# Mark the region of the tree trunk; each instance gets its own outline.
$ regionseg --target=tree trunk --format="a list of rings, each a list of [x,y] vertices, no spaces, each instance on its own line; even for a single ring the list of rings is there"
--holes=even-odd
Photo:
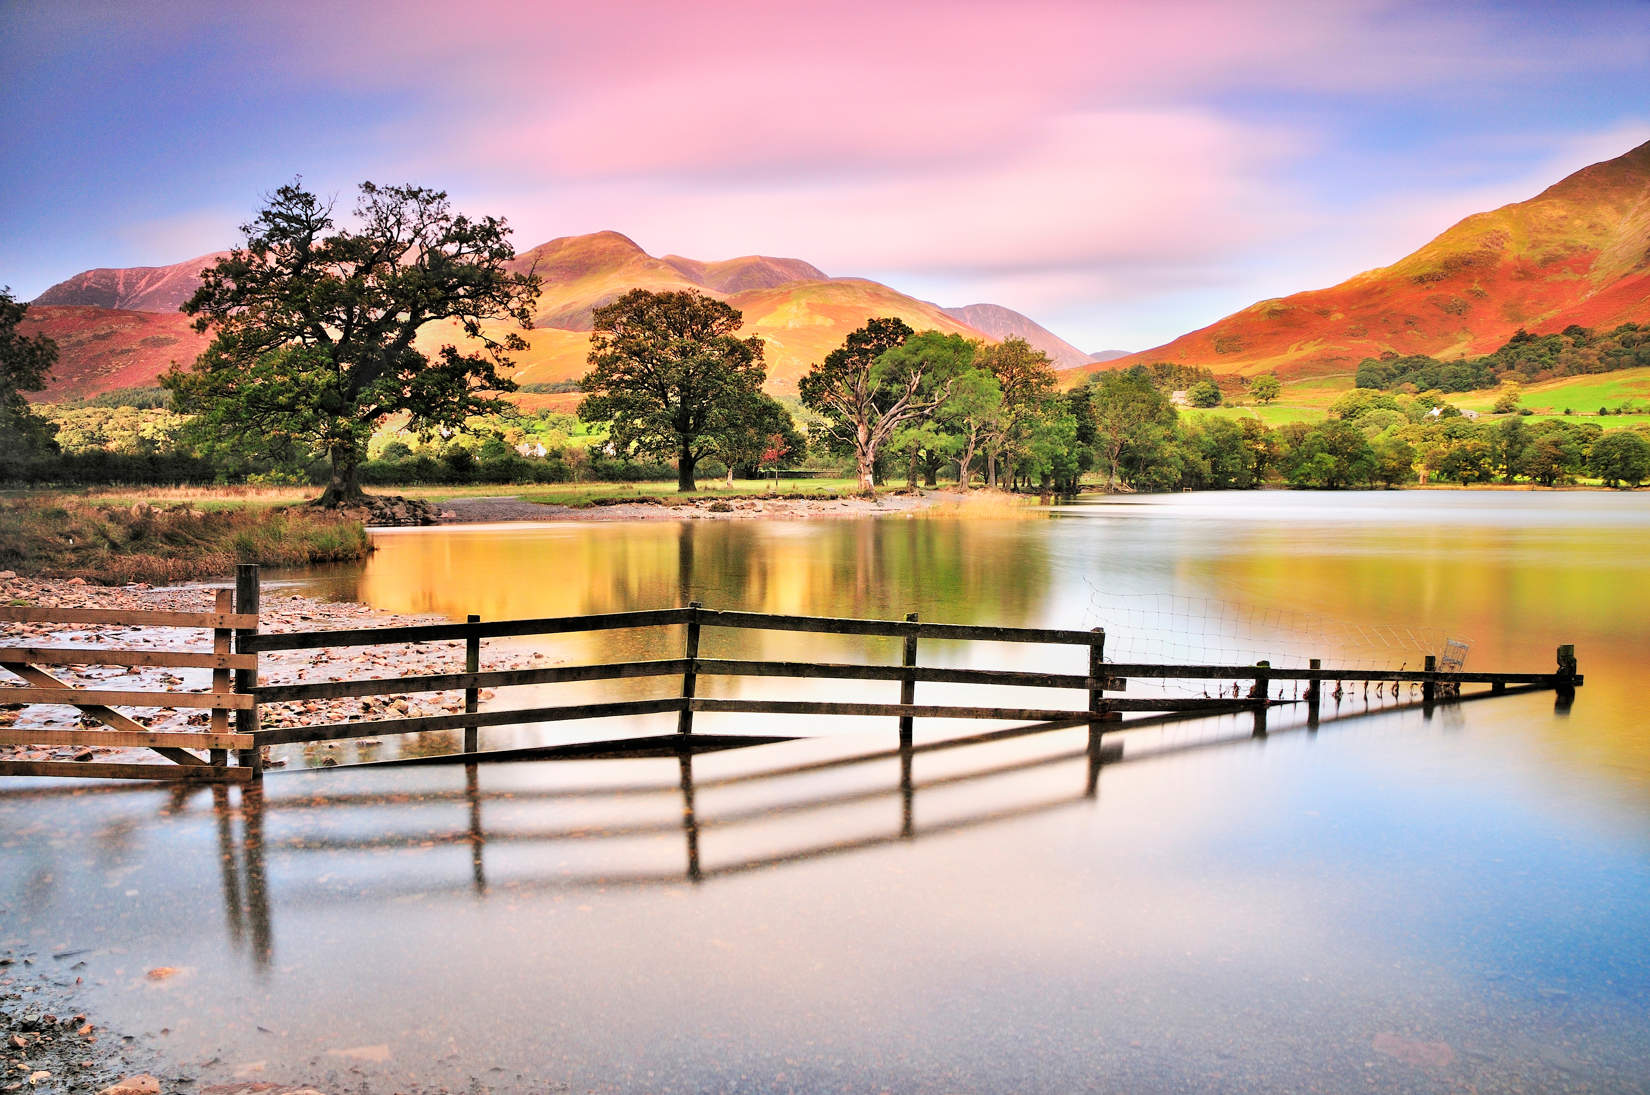
[[[678,493],[688,493],[696,491],[696,481],[695,476],[696,458],[693,454],[690,445],[683,443],[680,449],[678,467]]]
[[[965,491],[971,489],[971,466],[975,455],[977,444],[977,431],[971,430],[969,434],[965,450],[959,461],[959,488]]]
[[[859,493],[869,495],[874,494],[874,471],[873,460],[870,453],[861,449],[856,455],[856,463]]]
[[[986,486],[990,489],[995,489],[998,484],[997,476],[996,453],[994,450],[988,450],[986,455],[987,465]]]
[[[340,444],[331,448],[329,453],[332,469],[328,485],[315,504],[324,508],[335,508],[364,504],[366,496],[358,481],[358,467],[362,454],[354,444]]]
[[[915,489],[918,469],[919,452],[914,448],[910,455],[907,470],[907,490]]]

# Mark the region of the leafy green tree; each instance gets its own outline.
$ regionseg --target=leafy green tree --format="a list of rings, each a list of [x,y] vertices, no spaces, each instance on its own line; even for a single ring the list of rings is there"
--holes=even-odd
[[[1263,374],[1254,378],[1249,387],[1250,394],[1261,404],[1269,404],[1276,400],[1281,393],[1281,381],[1273,374]]]
[[[890,439],[887,448],[892,456],[904,458],[906,462],[906,484],[908,488],[916,487],[919,469],[927,486],[936,486],[939,468],[959,449],[959,438],[937,420],[937,413],[934,418],[913,422],[896,430]]]
[[[1497,396],[1491,411],[1496,414],[1512,414],[1518,411],[1523,392],[1521,385],[1512,382]]]
[[[1530,440],[1523,418],[1514,416],[1498,422],[1491,435],[1492,458],[1504,482],[1511,483],[1518,476],[1524,474]]]
[[[1342,420],[1331,420],[1316,425],[1307,430],[1289,454],[1285,474],[1292,485],[1336,489],[1367,484],[1374,479],[1377,466],[1376,455],[1368,440],[1353,422]]]
[[[1630,430],[1614,430],[1605,433],[1593,443],[1589,458],[1589,465],[1593,474],[1599,477],[1607,487],[1621,486],[1636,487],[1650,476],[1650,441]]]
[[[1172,427],[1176,420],[1176,411],[1166,396],[1153,385],[1149,374],[1144,368],[1134,367],[1127,370],[1101,374],[1090,381],[1090,404],[1093,408],[1097,451],[1108,470],[1108,484],[1111,490],[1118,487],[1123,454],[1132,439],[1143,443],[1150,429]]]
[[[995,377],[1003,398],[987,432],[987,485],[996,486],[999,463],[1010,488],[1014,485],[1016,463],[1026,451],[1030,438],[1046,411],[1046,397],[1055,391],[1058,381],[1048,355],[1017,336],[1010,336],[1000,343],[987,347],[981,355],[981,365]]]
[[[1417,458],[1415,450],[1409,442],[1389,431],[1370,442],[1375,464],[1372,470],[1372,480],[1390,488],[1413,482],[1416,478],[1415,466]]]
[[[58,349],[54,341],[45,335],[25,336],[17,332],[29,306],[16,300],[8,287],[0,290],[0,454],[13,455],[56,450],[53,425],[32,411],[22,392],[42,390],[57,359]]]
[[[1220,390],[1212,381],[1205,380],[1193,385],[1187,393],[1187,399],[1191,406],[1204,409],[1215,407],[1221,403],[1222,397]]]
[[[1238,421],[1222,418],[1208,417],[1182,428],[1182,446],[1196,459],[1188,464],[1188,470],[1195,473],[1195,480],[1184,485],[1204,489],[1248,489],[1256,485],[1255,468],[1245,444],[1244,430]]]
[[[1272,430],[1257,419],[1244,418],[1237,421],[1241,437],[1241,449],[1247,470],[1247,482],[1241,485],[1248,487],[1259,487],[1265,484],[1278,455],[1277,440]]]
[[[717,434],[715,454],[727,467],[727,484],[731,487],[736,469],[758,470],[763,466],[771,466],[776,474],[782,464],[799,462],[806,454],[806,442],[787,409],[772,397],[758,389],[742,407],[734,408],[731,428]]]
[[[1052,391],[1039,400],[1038,412],[1032,419],[1020,467],[1028,481],[1035,476],[1041,495],[1047,496],[1057,487],[1065,493],[1075,493],[1080,467],[1078,436],[1078,420],[1067,401]]]
[[[525,343],[514,330],[498,339],[484,324],[498,320],[529,328],[539,280],[505,268],[514,255],[506,222],[490,217],[475,219],[451,211],[445,193],[418,187],[381,187],[367,181],[359,186],[355,228],[337,228],[330,207],[295,183],[280,187],[244,229],[245,244],[203,272],[203,285],[182,307],[214,341],[190,368],[175,367],[162,379],[180,412],[197,414],[196,435],[207,443],[271,456],[316,449],[331,459],[331,478],[319,502],[333,507],[363,498],[357,474],[374,427],[389,415],[407,411],[414,429],[459,428],[466,417],[501,407],[489,393],[513,391],[515,384],[499,371]],[[432,356],[413,344],[427,326],[453,322],[478,350],[444,345]]]
[[[1333,417],[1347,421],[1359,421],[1366,415],[1379,410],[1400,410],[1399,404],[1396,397],[1390,394],[1371,391],[1366,389],[1354,389],[1334,401],[1328,410]]]
[[[1437,462],[1437,470],[1440,478],[1465,484],[1489,482],[1495,475],[1495,461],[1493,449],[1489,442],[1476,434],[1469,434],[1448,439],[1443,446]]]
[[[946,401],[959,376],[974,362],[975,345],[961,336],[929,331],[915,336],[909,326],[897,318],[873,318],[801,379],[798,390],[804,405],[824,417],[823,430],[838,446],[853,453],[860,491],[868,493],[874,489],[875,466],[887,441],[902,424],[927,419]]]
[[[727,449],[748,453],[752,422],[771,413],[760,390],[765,377],[762,339],[737,337],[743,314],[729,305],[691,290],[658,293],[637,288],[595,311],[588,372],[579,383],[588,396],[579,405],[579,416],[587,421],[609,423],[611,444],[620,451],[677,460],[679,492],[695,491],[697,461]],[[774,431],[757,422],[763,435]]]
[[[1526,473],[1536,483],[1549,487],[1572,480],[1586,469],[1587,442],[1583,432],[1564,423],[1551,422],[1536,430],[1526,456]]]
[[[971,368],[959,376],[942,411],[942,426],[947,427],[957,439],[958,479],[960,488],[967,490],[971,488],[972,467],[975,456],[1000,412],[1002,400],[1001,387],[995,376],[987,369]]]

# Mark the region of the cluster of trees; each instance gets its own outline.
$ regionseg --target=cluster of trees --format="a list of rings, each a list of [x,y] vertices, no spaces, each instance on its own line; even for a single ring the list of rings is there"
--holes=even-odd
[[[1439,392],[1411,396],[1356,390],[1333,404],[1329,421],[1316,425],[1291,424],[1275,430],[1281,475],[1290,485],[1331,487],[1437,481],[1467,484],[1525,481],[1547,486],[1561,485],[1590,474],[1610,486],[1636,486],[1650,476],[1650,438],[1635,430],[1605,431],[1595,423],[1552,418],[1532,424],[1517,414],[1491,421],[1470,420],[1444,402]]]
[[[1074,483],[1080,471],[1078,425],[1047,356],[1016,337],[994,346],[935,331],[918,333],[898,318],[873,318],[803,377],[799,386],[802,407],[813,415],[810,438],[804,438],[787,409],[760,389],[765,376],[761,339],[736,337],[743,318],[733,307],[690,290],[660,293],[637,289],[597,312],[580,417],[605,426],[615,453],[675,461],[680,491],[693,491],[699,461],[712,456],[728,468],[772,468],[796,462],[808,451],[852,463],[861,490],[872,490],[895,463],[903,464],[908,482],[935,482],[942,468],[956,464],[960,481],[969,482],[978,463],[987,483]]]
[[[1444,362],[1426,355],[1401,356],[1391,352],[1359,363],[1355,380],[1358,388],[1413,392],[1427,390],[1458,392],[1493,388],[1508,380],[1525,383],[1577,375],[1593,374],[1650,365],[1650,325],[1627,323],[1600,334],[1576,324],[1559,333],[1538,336],[1519,329],[1504,346],[1484,356]]]
[[[1553,419],[1531,424],[1519,415],[1492,421],[1470,421],[1435,392],[1406,395],[1354,390],[1332,405],[1328,420],[1316,424],[1294,423],[1273,429],[1252,418],[1233,419],[1180,414],[1146,368],[1136,367],[1099,376],[1065,396],[1085,447],[1071,455],[1077,465],[1099,467],[1112,484],[1135,490],[1250,489],[1276,480],[1297,487],[1336,489],[1436,481],[1466,484],[1525,481],[1554,487],[1591,474],[1610,486],[1633,486],[1650,479],[1650,437],[1636,430],[1605,431],[1595,423]]]
[[[1014,337],[992,346],[931,330],[918,334],[897,318],[878,318],[848,336],[843,345],[803,377],[799,386],[803,406],[820,416],[813,429],[816,448],[852,459],[860,488],[867,491],[883,479],[890,462],[904,463],[907,482],[935,484],[939,470],[954,462],[959,483],[970,484],[978,460],[987,484],[1074,482],[1080,472],[1078,423],[1058,390],[1053,366],[1045,353]]]
[[[182,307],[213,340],[198,360],[163,377],[163,391],[59,408],[50,421],[29,406],[21,393],[42,388],[57,353],[50,340],[17,334],[26,306],[0,291],[0,473],[20,479],[51,465],[65,478],[127,469],[127,476],[278,475],[325,480],[325,505],[359,498],[362,482],[653,477],[674,466],[681,491],[692,491],[700,468],[774,470],[814,457],[849,462],[866,491],[897,469],[932,486],[947,471],[961,483],[1074,491],[1083,472],[1098,468],[1113,487],[1247,489],[1272,481],[1317,487],[1528,480],[1553,486],[1590,473],[1612,486],[1650,479],[1650,438],[1633,429],[1605,433],[1594,423],[1466,420],[1444,401],[1442,391],[1650,364],[1650,331],[1629,323],[1601,336],[1576,326],[1546,337],[1520,333],[1497,353],[1459,364],[1390,356],[1360,365],[1357,389],[1334,404],[1328,422],[1269,428],[1254,419],[1181,418],[1168,393],[1183,391],[1194,406],[1214,406],[1244,382],[1184,366],[1161,364],[1099,374],[1074,391],[1060,392],[1050,359],[1018,338],[992,345],[874,318],[812,369],[798,386],[810,439],[786,407],[761,390],[766,377],[762,339],[741,336],[738,310],[696,292],[632,291],[596,311],[578,417],[524,414],[498,398],[516,388],[506,374],[539,287],[535,276],[506,269],[513,254],[505,221],[455,214],[440,191],[362,183],[352,227],[336,225],[331,207],[295,183],[278,189],[244,232],[245,244],[204,272],[202,287]],[[432,324],[455,325],[469,341],[428,352],[414,342]],[[386,420],[405,421],[410,440],[393,439],[369,459],[369,441]],[[1262,404],[1278,397],[1278,380],[1265,375],[1248,382],[1248,393]]]

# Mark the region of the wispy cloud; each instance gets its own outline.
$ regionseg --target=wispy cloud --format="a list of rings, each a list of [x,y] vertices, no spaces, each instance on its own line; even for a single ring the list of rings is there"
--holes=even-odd
[[[622,229],[650,249],[713,258],[751,252],[799,255],[836,274],[871,273],[956,292],[946,303],[985,299],[1083,324],[1073,341],[1116,342],[1104,325],[1150,315],[1165,338],[1216,317],[1184,310],[1231,305],[1393,259],[1462,214],[1528,194],[1591,158],[1617,155],[1646,135],[1641,59],[1650,53],[1650,5],[1384,1],[1188,0],[1113,2],[1090,0],[848,0],[825,6],[762,0],[568,2],[414,0],[394,5],[302,0],[251,8],[192,0],[29,7],[0,51],[0,67],[21,74],[0,95],[41,149],[35,178],[0,179],[0,235],[26,240],[6,261],[37,266],[111,238],[164,262],[228,243],[262,191],[243,191],[250,176],[269,188],[299,172],[320,189],[346,191],[363,177],[449,187],[463,207],[509,216],[523,244],[595,228]],[[110,170],[71,169],[76,160],[100,159]],[[75,132],[96,133],[97,149],[74,143]]]

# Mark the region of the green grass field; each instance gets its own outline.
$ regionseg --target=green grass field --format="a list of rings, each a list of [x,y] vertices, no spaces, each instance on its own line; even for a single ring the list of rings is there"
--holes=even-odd
[[[1184,408],[1180,410],[1183,420],[1194,421],[1200,417],[1209,417],[1230,419],[1255,418],[1271,428],[1294,422],[1318,423],[1328,418],[1327,408],[1276,403],[1268,405],[1222,406],[1208,409]]]
[[[1627,401],[1650,405],[1650,367],[1550,381],[1525,388],[1521,405],[1535,412],[1529,418],[1560,417],[1591,421],[1607,429],[1650,425],[1650,412],[1598,416],[1599,407],[1616,407]],[[1204,415],[1233,419],[1251,417],[1273,428],[1292,422],[1318,423],[1326,419],[1332,403],[1354,387],[1353,376],[1343,375],[1285,383],[1279,399],[1270,405],[1244,404],[1206,409],[1181,408],[1181,414],[1189,419]],[[1449,402],[1460,408],[1488,414],[1503,389],[1448,395]],[[1574,413],[1565,417],[1566,408]]]
[[[88,503],[125,506],[141,503],[158,506],[185,504],[204,512],[242,508],[263,509],[306,502],[320,495],[320,487],[265,487],[209,486],[205,487],[139,487],[66,491],[62,490],[6,492],[8,497],[72,497]],[[675,480],[634,483],[596,482],[558,484],[523,484],[425,485],[370,487],[368,493],[421,499],[435,503],[458,498],[515,497],[532,502],[580,507],[596,504],[597,500],[652,498],[669,498],[679,496]],[[771,493],[832,497],[857,492],[857,481],[849,478],[788,479],[781,476],[776,489],[771,479],[736,479],[731,488],[721,479],[700,479],[698,492],[687,497],[722,499],[765,496]]]
[[[1572,377],[1529,386],[1523,390],[1522,405],[1537,412],[1562,415],[1564,408],[1571,408],[1578,415],[1595,415],[1601,406],[1615,407],[1626,401],[1650,402],[1650,368],[1638,368],[1611,373]],[[1466,393],[1452,398],[1452,402],[1465,409],[1488,411],[1504,389]],[[1607,427],[1633,424],[1629,419],[1643,419],[1643,415],[1612,416],[1600,420]]]

